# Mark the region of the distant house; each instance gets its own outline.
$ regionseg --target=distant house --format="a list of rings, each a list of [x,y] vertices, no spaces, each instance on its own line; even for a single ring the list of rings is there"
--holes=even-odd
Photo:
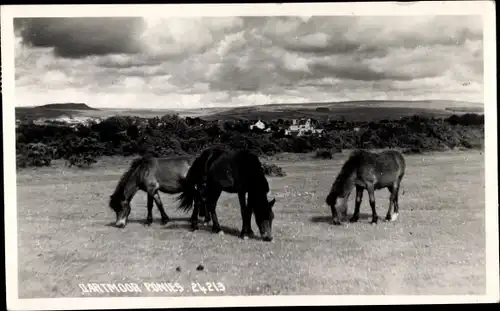
[[[323,129],[316,128],[316,121],[310,118],[305,120],[303,119],[300,120],[294,119],[288,129],[285,130],[285,135],[297,136],[312,135],[316,134],[318,135],[322,135],[323,131]]]
[[[266,128],[266,124],[260,120],[257,121],[257,122],[251,125],[250,126],[250,130],[258,129],[264,131]]]

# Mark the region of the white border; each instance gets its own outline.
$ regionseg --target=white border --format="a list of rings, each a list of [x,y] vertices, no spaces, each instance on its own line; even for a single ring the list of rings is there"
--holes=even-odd
[[[476,303],[500,301],[498,254],[498,196],[496,117],[496,32],[495,6],[493,1],[433,1],[427,2],[400,3],[394,2],[348,3],[240,4],[189,4],[179,5],[157,4],[135,5],[27,5],[1,6],[1,13],[3,124],[4,153],[5,247],[7,308],[11,310],[92,309],[162,308],[250,306],[352,305]],[[486,246],[487,288],[486,295],[467,296],[269,296],[180,297],[96,298],[18,299],[17,238],[16,195],[16,184],[15,153],[6,151],[15,150],[14,75],[14,46],[13,17],[24,17],[131,16],[158,16],[161,11],[162,16],[168,15],[181,16],[222,16],[297,15],[301,16],[326,15],[434,15],[438,14],[453,15],[482,15],[484,23],[484,87],[485,119],[486,207],[485,223],[486,231]]]

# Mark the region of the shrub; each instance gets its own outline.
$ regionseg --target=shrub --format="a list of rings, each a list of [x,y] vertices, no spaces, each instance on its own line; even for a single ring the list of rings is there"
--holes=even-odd
[[[332,154],[329,150],[323,149],[317,149],[315,155],[316,158],[325,159],[331,159],[333,158]]]
[[[42,143],[27,143],[29,144],[22,145],[18,151],[17,149],[16,162],[16,166],[21,167],[33,166],[37,167],[46,166],[50,166],[53,159],[52,155],[53,153],[53,149],[46,145]]]
[[[264,174],[267,176],[278,177],[282,177],[286,176],[286,174],[281,167],[277,166],[278,165],[272,164],[262,163],[263,171],[264,169]]]
[[[402,153],[407,154],[422,154],[423,152],[421,148],[415,147],[411,147],[413,148],[407,148],[402,150]]]
[[[91,154],[83,154],[79,155],[77,154],[73,154],[67,158],[67,162],[69,166],[70,167],[75,166],[81,168],[88,167],[95,163],[97,163],[97,160],[95,156]]]
[[[93,164],[97,162],[97,158],[102,155],[104,149],[101,143],[94,137],[86,137],[82,138],[78,137],[74,137],[72,140],[68,141],[69,146],[65,155],[64,156],[69,166],[76,166],[80,168],[84,167],[88,167]]]

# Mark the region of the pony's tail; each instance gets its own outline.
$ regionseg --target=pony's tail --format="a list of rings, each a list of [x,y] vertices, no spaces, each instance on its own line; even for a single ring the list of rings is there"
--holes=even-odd
[[[176,200],[181,202],[177,208],[186,212],[190,210],[193,206],[194,200],[196,199],[200,200],[201,196],[196,187],[197,181],[199,177],[202,167],[204,158],[198,157],[194,161],[187,173],[186,177],[180,180],[181,188],[181,193]]]
[[[193,206],[194,201],[195,199],[199,199],[200,195],[193,182],[188,179],[183,179],[179,182],[181,182],[181,194],[177,197],[177,201],[180,201],[179,207],[177,208],[182,210],[185,212],[189,211]]]

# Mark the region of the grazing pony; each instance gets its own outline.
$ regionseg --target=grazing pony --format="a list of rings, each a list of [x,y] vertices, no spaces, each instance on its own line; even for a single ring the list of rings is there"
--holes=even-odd
[[[251,218],[253,213],[263,241],[272,241],[272,223],[274,216],[272,208],[275,203],[275,197],[269,202],[267,196],[269,189],[269,185],[264,173],[260,160],[256,155],[246,150],[230,151],[217,147],[213,147],[204,150],[195,160],[190,168],[186,178],[190,180],[189,186],[197,185],[200,187],[208,215],[213,222],[212,231],[216,233],[222,232],[216,212],[216,205],[222,191],[238,195],[242,219],[242,226],[240,237],[244,239],[254,235],[251,227]],[[184,191],[178,198],[180,202],[179,209],[186,211],[192,208],[195,191],[191,188]],[[191,221],[193,231],[198,228],[198,217],[192,217]],[[194,205],[193,215],[197,214],[198,205]],[[245,199],[248,193],[248,200]]]
[[[126,226],[129,215],[131,211],[130,203],[139,189],[147,193],[147,214],[146,225],[151,225],[153,219],[152,215],[153,201],[161,214],[162,223],[167,225],[169,218],[163,207],[159,192],[170,194],[177,194],[184,191],[195,198],[195,206],[202,205],[202,209],[198,208],[200,216],[206,216],[206,210],[203,204],[199,193],[197,189],[193,187],[185,177],[195,157],[185,156],[174,156],[158,158],[151,156],[143,156],[132,161],[131,165],[128,169],[121,177],[116,187],[114,192],[110,197],[109,206],[116,214],[116,226],[122,228]],[[192,217],[196,217],[199,215],[194,215]]]
[[[405,173],[406,164],[403,155],[399,152],[395,150],[389,150],[376,153],[363,150],[355,150],[350,155],[342,167],[332,186],[325,202],[330,206],[333,218],[333,223],[339,226],[340,222],[338,215],[337,209],[342,207],[344,218],[347,212],[347,202],[353,187],[356,186],[356,191],[355,210],[349,222],[356,222],[359,218],[359,211],[362,200],[364,190],[366,189],[369,195],[369,200],[372,211],[372,224],[376,224],[378,219],[375,201],[375,191],[384,188],[388,188],[390,195],[390,199],[389,208],[386,217],[386,221],[396,221],[399,211],[398,196],[401,182]],[[394,213],[390,212],[394,207]]]

